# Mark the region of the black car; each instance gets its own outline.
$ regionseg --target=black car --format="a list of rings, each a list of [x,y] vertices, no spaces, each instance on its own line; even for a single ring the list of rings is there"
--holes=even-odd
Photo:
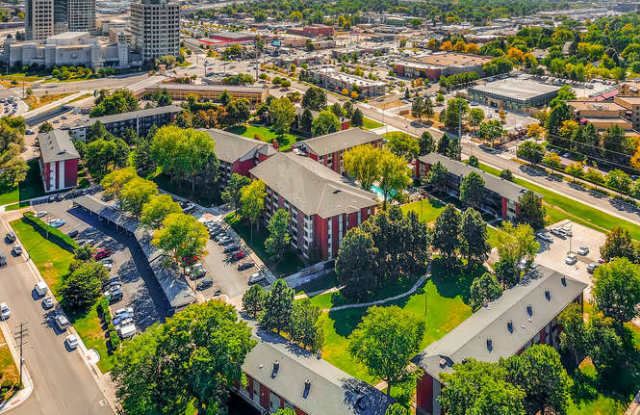
[[[254,267],[254,263],[250,262],[246,262],[241,264],[237,266],[238,271],[242,271]]]
[[[196,286],[196,290],[201,291],[205,290],[213,286],[213,281],[209,279],[204,279],[204,280],[197,284]]]
[[[8,243],[12,243],[16,240],[16,236],[14,232],[8,232],[5,237],[5,241]]]
[[[226,254],[234,252],[238,250],[239,250],[239,246],[234,244],[226,247],[223,252]]]
[[[0,254],[0,266],[5,266],[7,263],[7,258],[5,254]]]
[[[79,233],[78,230],[74,230],[70,232],[67,235],[72,238],[75,238],[78,234]]]

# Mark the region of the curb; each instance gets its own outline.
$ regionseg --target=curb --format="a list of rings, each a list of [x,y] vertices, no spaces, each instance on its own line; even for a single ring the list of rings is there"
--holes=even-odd
[[[26,401],[32,394],[34,387],[29,371],[26,364],[23,364],[23,388],[16,393],[7,400],[1,403],[0,404],[0,415],[17,407]],[[15,345],[14,340],[7,323],[3,321],[0,325],[0,328],[12,355],[14,362],[19,370],[20,362],[20,357]]]

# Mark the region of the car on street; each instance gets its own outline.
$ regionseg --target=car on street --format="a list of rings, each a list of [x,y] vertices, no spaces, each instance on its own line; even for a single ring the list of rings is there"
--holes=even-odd
[[[8,243],[12,243],[16,240],[16,236],[14,232],[10,232],[5,235],[5,241]]]
[[[205,290],[213,286],[213,281],[209,279],[204,279],[196,285],[196,290],[201,291]]]
[[[100,260],[109,257],[112,253],[112,251],[110,249],[106,248],[100,248],[94,255],[94,259],[96,260]]]
[[[565,263],[568,265],[573,265],[577,263],[577,257],[575,254],[571,253],[569,254],[568,254],[565,260]]]
[[[580,246],[576,251],[578,255],[585,256],[589,254],[589,248],[586,246]]]
[[[78,346],[78,337],[73,334],[69,334],[71,335],[66,336],[65,341],[66,346],[71,350],[75,350]]]
[[[60,331],[64,332],[70,324],[69,320],[62,314],[57,314],[54,320],[56,326]]]
[[[7,263],[7,258],[5,254],[0,254],[0,266],[5,266]]]
[[[11,313],[10,309],[7,303],[6,302],[2,302],[1,304],[0,302],[0,317],[2,320],[6,320],[10,317]]]
[[[245,262],[243,263],[238,265],[237,269],[239,270],[237,271],[242,271],[254,267],[254,263],[252,262]]]
[[[18,256],[22,254],[23,250],[21,246],[17,244],[13,246],[12,250],[12,254],[16,256]]]
[[[45,309],[50,309],[54,307],[54,305],[53,298],[50,296],[48,296],[44,298],[42,302],[42,307]]]
[[[540,232],[536,234],[536,238],[537,236],[540,240],[550,243],[552,243],[554,239],[545,233]]]
[[[248,284],[251,285],[255,284],[259,282],[265,278],[265,276],[261,273],[258,272],[251,275],[248,280]]]

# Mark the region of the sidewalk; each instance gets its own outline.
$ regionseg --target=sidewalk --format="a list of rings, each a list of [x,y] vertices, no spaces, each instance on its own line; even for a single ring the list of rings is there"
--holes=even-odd
[[[0,415],[15,408],[27,400],[33,392],[33,383],[26,364],[24,364],[22,378],[23,384],[23,388],[17,392],[7,400],[4,402],[0,403]],[[4,321],[0,323],[0,328],[13,357],[14,362],[19,370],[20,362],[20,354],[14,338],[8,326],[7,322]]]

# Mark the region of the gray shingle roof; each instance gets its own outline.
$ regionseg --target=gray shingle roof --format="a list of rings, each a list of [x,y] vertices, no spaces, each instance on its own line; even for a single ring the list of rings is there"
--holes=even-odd
[[[325,135],[316,137],[296,143],[297,147],[307,148],[312,152],[319,155],[326,155],[345,150],[359,145],[368,144],[382,139],[383,137],[373,132],[356,128],[348,129]]]
[[[218,159],[225,162],[230,163],[255,156],[256,152],[260,151],[266,155],[270,155],[276,152],[272,145],[261,141],[241,136],[225,131],[217,129],[207,129],[205,130],[215,142],[215,152]]]
[[[440,162],[450,173],[462,178],[467,176],[470,172],[477,172],[484,180],[486,188],[512,201],[518,201],[520,197],[527,192],[527,189],[512,182],[485,172],[479,169],[462,162],[449,158],[438,153],[433,152],[426,155],[419,157],[419,161],[433,166],[436,162]]]
[[[243,371],[284,399],[309,415],[383,415],[391,401],[387,396],[364,382],[354,378],[322,359],[286,342],[272,333],[264,333],[260,331],[258,335],[263,338],[246,357],[242,367]],[[305,383],[309,379],[310,387],[307,396],[304,398]],[[278,369],[274,376],[274,364],[277,360]]]
[[[441,371],[450,372],[453,363],[460,363],[463,359],[472,358],[486,362],[496,362],[501,358],[506,358],[515,354],[522,348],[554,318],[576,298],[581,295],[587,284],[565,276],[551,269],[538,265],[538,278],[528,277],[516,286],[505,291],[502,296],[473,314],[438,341],[431,344],[420,354],[413,361],[427,373],[437,379]],[[491,349],[488,348],[488,340],[491,340]],[[531,315],[527,308],[531,306]]]
[[[290,203],[307,215],[317,214],[324,219],[345,213],[351,213],[361,209],[377,205],[377,200],[375,195],[356,186],[343,176],[311,159],[290,153],[278,153],[254,167],[250,172],[255,177],[262,180],[272,189]]]
[[[68,132],[60,129],[55,129],[47,133],[40,133],[38,136],[38,140],[43,161],[43,162],[48,163],[66,160],[70,160],[80,158],[79,154],[75,148]]]
[[[86,126],[92,125],[96,122],[99,121],[104,124],[139,118],[170,113],[178,113],[182,111],[181,107],[174,105],[153,108],[111,115],[109,115],[93,118],[86,120]]]

